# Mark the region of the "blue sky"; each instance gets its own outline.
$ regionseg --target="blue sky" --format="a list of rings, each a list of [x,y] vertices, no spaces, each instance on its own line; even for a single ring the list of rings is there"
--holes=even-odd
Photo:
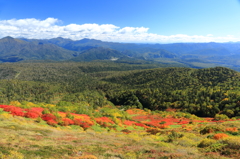
[[[88,38],[97,39],[105,41],[124,42],[162,43],[185,42],[217,42],[240,41],[240,4],[239,0],[0,0],[0,38],[7,36],[41,39],[46,39],[58,37],[62,37],[77,40],[84,38]]]

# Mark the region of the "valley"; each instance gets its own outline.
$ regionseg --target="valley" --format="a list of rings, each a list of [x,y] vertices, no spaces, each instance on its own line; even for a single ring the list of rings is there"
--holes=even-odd
[[[66,159],[81,158],[139,159],[154,158],[239,158],[240,108],[240,76],[237,63],[232,63],[228,61],[232,55],[237,56],[238,43],[221,44],[216,43],[194,44],[136,44],[111,43],[90,39],[85,39],[78,41],[60,38],[46,40],[16,39],[8,37],[0,39],[1,52],[0,50],[0,131],[3,135],[0,139],[0,158],[8,159],[13,158],[62,158]],[[195,49],[203,50],[207,47],[212,48],[209,52],[201,53],[201,57]],[[216,62],[223,56],[226,63]],[[213,46],[226,49],[214,49]],[[185,51],[189,52],[189,55],[185,55]]]

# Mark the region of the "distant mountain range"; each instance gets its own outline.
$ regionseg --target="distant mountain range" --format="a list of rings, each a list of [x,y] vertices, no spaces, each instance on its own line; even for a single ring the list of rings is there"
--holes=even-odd
[[[240,43],[216,43],[212,42],[208,43],[184,43],[162,44],[147,44],[125,43],[108,42],[92,39],[85,39],[74,41],[70,39],[59,38],[47,39],[18,39],[10,37],[7,37],[0,39],[0,62],[16,62],[28,60],[42,60],[65,61],[75,61],[77,62],[82,61],[105,60],[110,60],[118,62],[132,62],[136,61],[144,63],[148,61],[165,64],[170,64],[188,67],[201,68],[219,66],[229,67],[236,70],[240,70]]]

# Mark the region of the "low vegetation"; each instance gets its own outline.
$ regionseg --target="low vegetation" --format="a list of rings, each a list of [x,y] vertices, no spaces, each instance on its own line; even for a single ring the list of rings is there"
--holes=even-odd
[[[219,120],[219,118],[201,118],[187,113],[177,112],[175,110],[159,111],[155,111],[136,109],[129,109],[125,111],[120,110],[112,106],[105,106],[95,110],[95,113],[90,115],[67,112],[59,112],[56,105],[42,104],[41,106],[33,103],[21,103],[13,101],[16,106],[10,105],[0,105],[0,121],[1,143],[0,147],[1,151],[0,158],[14,158],[18,159],[31,158],[64,158],[68,159],[73,158],[122,158],[126,159],[165,158],[231,158],[239,158],[240,134],[240,120],[232,119]]]

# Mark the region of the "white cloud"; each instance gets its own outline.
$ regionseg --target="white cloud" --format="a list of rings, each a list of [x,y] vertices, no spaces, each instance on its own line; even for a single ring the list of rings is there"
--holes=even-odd
[[[105,41],[122,42],[145,42],[162,43],[185,42],[210,42],[212,41],[217,42],[240,41],[235,36],[229,35],[225,37],[216,37],[211,34],[204,35],[195,35],[191,36],[183,34],[179,34],[173,35],[168,36],[149,33],[149,28],[141,27],[125,27],[121,28],[112,24],[101,24],[103,25],[95,24],[78,24],[60,25],[61,21],[55,18],[48,18],[44,20],[40,20],[32,18],[30,19],[16,19],[4,20],[0,21],[0,38],[7,36],[17,37],[21,37],[39,39],[48,39],[58,37],[69,38],[75,40],[79,40],[85,38],[97,39]]]

